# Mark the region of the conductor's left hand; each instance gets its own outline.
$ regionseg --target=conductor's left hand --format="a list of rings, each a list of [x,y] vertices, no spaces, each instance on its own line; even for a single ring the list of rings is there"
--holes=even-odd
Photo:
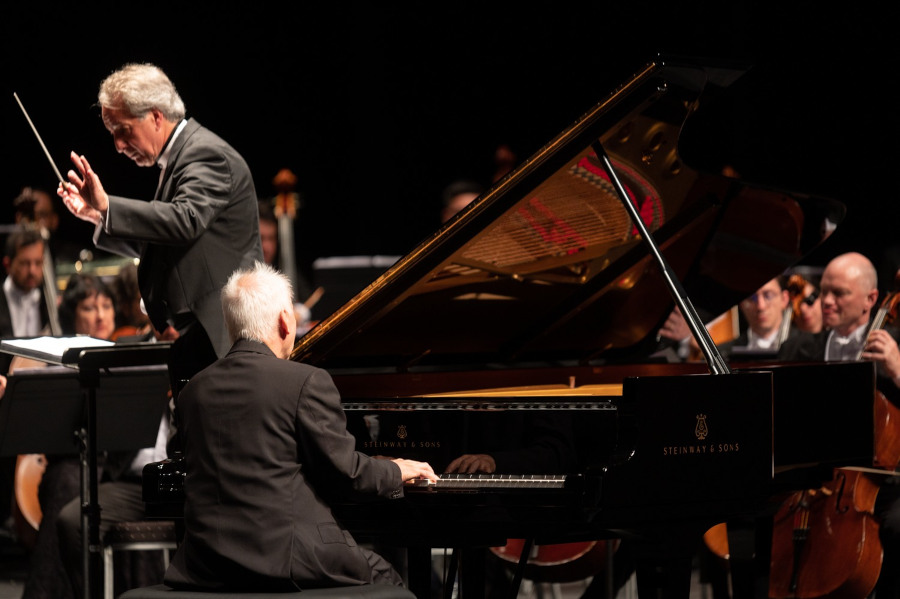
[[[108,195],[103,188],[99,178],[93,170],[85,157],[72,152],[70,157],[77,170],[69,170],[67,176],[69,183],[60,185],[57,192],[70,212],[80,219],[96,224],[103,219],[108,208]]]

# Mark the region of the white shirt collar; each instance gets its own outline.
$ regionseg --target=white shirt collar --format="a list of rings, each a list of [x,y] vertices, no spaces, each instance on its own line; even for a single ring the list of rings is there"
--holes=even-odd
[[[748,340],[747,347],[753,349],[772,350],[777,349],[778,344],[777,339],[778,333],[777,329],[767,337],[762,337],[755,333],[752,329],[748,329]]]
[[[42,292],[40,287],[27,291],[23,291],[14,284],[11,277],[7,276],[3,284],[3,290],[6,295],[14,337],[31,337],[36,336],[40,333],[41,325],[41,313],[40,304]]]
[[[834,330],[830,331],[827,339],[825,361],[851,360],[855,358],[864,343],[863,337],[867,331],[868,327],[864,325],[858,327],[847,336],[840,335]]]
[[[157,161],[157,165],[160,167],[161,171],[165,171],[170,155],[173,144],[175,140],[184,128],[186,126],[187,120],[183,118],[177,126],[170,138],[166,146]]]
[[[13,281],[11,276],[7,276],[3,284],[3,289],[7,296],[20,304],[35,304],[39,303],[41,295],[41,288],[36,288],[26,292],[16,286]]]

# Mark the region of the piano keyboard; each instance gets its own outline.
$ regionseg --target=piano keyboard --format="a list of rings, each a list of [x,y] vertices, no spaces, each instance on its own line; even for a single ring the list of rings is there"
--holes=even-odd
[[[560,489],[565,487],[567,475],[529,474],[525,475],[513,474],[490,474],[476,473],[472,474],[441,474],[436,482],[425,479],[416,479],[406,482],[407,490],[484,490],[515,489],[519,490],[532,489]]]

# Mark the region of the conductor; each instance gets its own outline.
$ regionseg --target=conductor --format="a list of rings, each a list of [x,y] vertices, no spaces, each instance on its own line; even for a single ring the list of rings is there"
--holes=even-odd
[[[161,170],[158,188],[150,201],[108,195],[85,155],[70,153],[75,169],[67,172],[68,184],[60,184],[58,194],[75,217],[95,224],[94,243],[99,248],[125,256],[139,258],[139,284],[141,295],[153,326],[161,332],[171,325],[181,334],[171,350],[170,374],[176,394],[182,382],[226,352],[230,347],[219,302],[219,292],[232,271],[262,259],[259,237],[256,193],[250,170],[242,157],[229,144],[193,119],[185,119],[185,106],[172,82],[162,70],[151,64],[128,64],[108,76],[100,85],[98,100],[104,125],[112,135],[115,148],[142,167],[158,166]]]

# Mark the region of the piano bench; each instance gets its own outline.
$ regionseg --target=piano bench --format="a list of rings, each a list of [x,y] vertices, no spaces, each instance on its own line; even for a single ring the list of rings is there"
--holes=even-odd
[[[147,521],[119,522],[111,527],[102,540],[102,547],[104,582],[104,599],[113,599],[114,593],[114,551],[143,551],[162,550],[164,568],[168,567],[170,553],[178,547],[177,526],[174,521],[163,520]]]
[[[274,593],[256,592],[198,591],[190,591],[176,590],[161,584],[129,590],[120,595],[118,599],[305,599],[416,599],[415,595],[407,589],[397,586],[382,584],[378,584],[303,590],[294,592],[278,592]]]

